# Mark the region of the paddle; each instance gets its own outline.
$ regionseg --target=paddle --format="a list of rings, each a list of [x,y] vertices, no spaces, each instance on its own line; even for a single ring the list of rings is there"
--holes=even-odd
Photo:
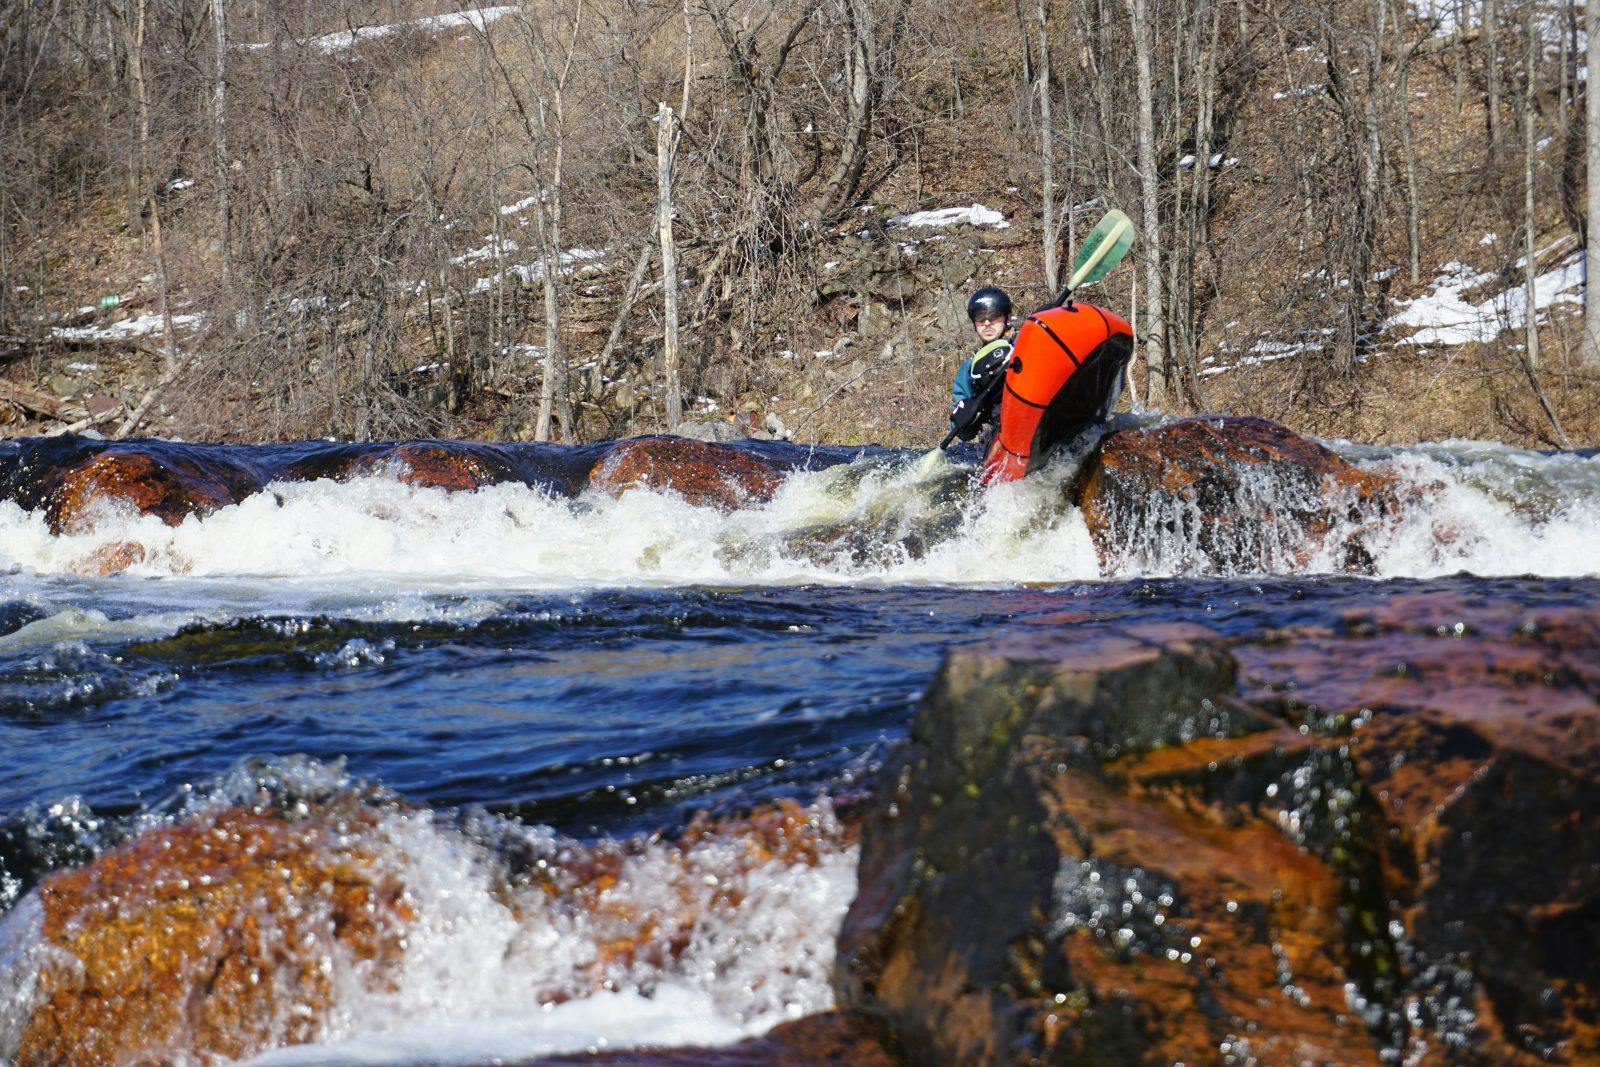
[[[1073,271],[1063,292],[1050,308],[1068,305],[1074,290],[1103,279],[1121,261],[1131,246],[1134,236],[1133,225],[1127,214],[1113,208],[1106,214],[1085,239],[1078,253]],[[918,466],[919,473],[928,473],[935,462],[935,458],[950,446],[958,434],[967,428],[967,423],[952,428],[937,448],[923,457]],[[984,410],[994,393],[1000,388],[1005,376],[1002,371],[979,395],[972,406],[974,415]]]

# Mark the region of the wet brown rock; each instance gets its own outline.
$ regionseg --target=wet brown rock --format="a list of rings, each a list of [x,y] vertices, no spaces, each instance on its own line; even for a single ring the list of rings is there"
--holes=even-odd
[[[400,481],[407,485],[438,488],[455,491],[470,490],[505,480],[503,475],[481,456],[461,446],[424,442],[409,442],[397,446],[391,455],[400,468]]]
[[[341,836],[359,837],[369,817],[359,811],[318,811],[306,818],[228,809],[148,833],[81,868],[53,876],[40,887],[44,937],[51,949],[41,970],[39,999],[21,1037],[18,1064],[158,1063],[201,1057],[241,1058],[274,1044],[311,1040],[330,996],[328,959],[334,952],[373,962],[395,958],[398,937],[411,916],[396,884],[376,873],[368,856]]]
[[[783,480],[782,472],[763,459],[732,446],[672,437],[642,437],[621,442],[607,452],[590,475],[590,487],[617,496],[631,488],[670,489],[695,506],[711,506],[726,510],[769,500]]]
[[[618,1067],[673,1067],[679,1065],[698,1067],[818,1067],[831,1064],[840,1067],[894,1067],[899,1062],[886,1052],[881,1036],[864,1017],[846,1012],[825,1012],[781,1024],[763,1036],[721,1048],[641,1049],[621,1052],[547,1058],[533,1062],[538,1067],[557,1067],[561,1065],[614,1065]]]
[[[1421,1063],[1596,1062],[1600,1009],[1600,850],[1600,607],[1520,611],[1513,602],[1426,597],[1373,602],[1330,630],[1294,630],[1236,644],[1193,628],[1083,629],[951,653],[913,723],[911,741],[888,766],[864,823],[859,894],[842,930],[836,984],[841,1003],[890,1027],[912,1062],[1182,1062],[1375,1063],[1386,1054]]]
[[[1230,702],[1233,662],[1213,635],[1197,627],[1145,627],[1070,640],[1042,634],[1025,648],[985,646],[950,655],[913,726],[912,742],[890,770],[864,827],[860,890],[841,935],[837,985],[843,1005],[866,1013],[891,1027],[911,1062],[1108,1062],[1213,1062],[1223,1045],[1247,1047],[1264,1062],[1376,1062],[1376,1051],[1344,1005],[1338,881],[1334,872],[1284,838],[1271,814],[1254,806],[1265,787],[1305,758],[1314,743],[1246,705]]]
[[[99,507],[108,504],[130,507],[141,515],[155,515],[168,525],[178,526],[189,515],[203,515],[235,503],[261,488],[254,473],[221,459],[203,462],[178,454],[107,450],[96,454],[56,476],[46,499],[46,514],[53,533],[81,534],[92,526]]]
[[[494,445],[477,442],[423,441],[323,445],[283,466],[274,475],[276,481],[308,481],[319,479],[342,481],[363,477],[389,477],[408,485],[466,491],[518,478],[509,458]]]
[[[1391,478],[1357,468],[1319,444],[1261,418],[1205,416],[1154,427],[1118,430],[1104,438],[1081,479],[1077,498],[1102,561],[1114,566],[1123,563],[1128,544],[1145,544],[1165,529],[1192,557],[1179,561],[1189,569],[1229,572],[1296,569],[1326,552],[1342,568],[1359,571],[1370,567],[1370,558],[1358,539],[1361,532],[1399,509],[1399,493]]]
[[[458,491],[467,491],[515,478],[504,458],[496,454],[492,446],[474,443],[434,441],[409,441],[390,444],[341,446],[319,450],[285,467],[278,476],[287,481],[301,481],[325,478],[340,481],[361,477],[388,476],[408,485]]]
[[[1454,1023],[1474,1034],[1486,1060],[1593,1062],[1600,1058],[1600,963],[1590,949],[1600,942],[1600,608],[1588,606],[1523,611],[1512,602],[1477,604],[1439,594],[1396,598],[1349,614],[1336,631],[1299,631],[1237,652],[1250,697],[1295,719],[1356,725],[1347,747],[1350,771],[1359,783],[1389,919],[1398,924],[1392,950],[1411,973],[1433,975],[1415,990],[1426,1003],[1451,1004]]]
[[[122,541],[101,546],[76,565],[74,569],[79,575],[106,576],[124,571],[128,568],[144,561],[146,554],[144,546],[136,542]]]

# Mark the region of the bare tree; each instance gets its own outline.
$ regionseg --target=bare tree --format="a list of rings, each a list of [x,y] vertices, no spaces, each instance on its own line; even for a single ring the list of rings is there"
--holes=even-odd
[[[1586,160],[1587,183],[1585,216],[1586,220],[1584,331],[1581,361],[1592,369],[1600,370],[1600,285],[1593,284],[1592,265],[1600,260],[1600,202],[1600,93],[1593,88],[1600,85],[1600,48],[1590,47],[1587,51],[1586,64],[1587,86],[1585,90]],[[1600,0],[1585,0],[1585,26],[1590,42],[1600,40]]]
[[[657,116],[657,187],[658,191],[657,222],[662,268],[664,338],[663,343],[663,384],[668,428],[676,427],[682,420],[682,388],[680,374],[677,261],[673,233],[672,167],[677,141],[673,109],[663,101],[659,105]]]
[[[1138,87],[1137,154],[1141,193],[1142,256],[1145,268],[1145,344],[1149,382],[1146,393],[1146,403],[1155,406],[1165,402],[1167,378],[1163,284],[1161,269],[1161,234],[1159,218],[1160,177],[1155,160],[1155,126],[1152,57],[1154,46],[1148,0],[1126,0],[1131,18]]]
[[[1042,236],[1045,288],[1054,295],[1060,288],[1059,265],[1059,240],[1060,228],[1056,220],[1056,199],[1054,165],[1054,128],[1049,40],[1048,0],[1037,0],[1036,9],[1039,33],[1039,58],[1037,84],[1040,113],[1040,159],[1042,190]]]

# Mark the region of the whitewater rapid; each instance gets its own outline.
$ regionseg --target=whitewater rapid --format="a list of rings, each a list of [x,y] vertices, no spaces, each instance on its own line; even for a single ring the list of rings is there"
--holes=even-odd
[[[1098,557],[1083,517],[1067,500],[1076,465],[1069,459],[1023,481],[981,489],[948,463],[926,472],[910,457],[875,457],[823,470],[791,472],[770,502],[730,511],[690,504],[672,492],[634,488],[615,498],[592,490],[572,499],[513,481],[461,493],[406,485],[388,476],[274,484],[237,504],[174,526],[107,506],[85,533],[52,535],[43,514],[0,501],[0,569],[35,577],[82,573],[101,552],[131,542],[144,550],[129,577],[269,579],[277,586],[550,590],[566,588],[868,583],[955,584],[1043,583],[1227,573],[1175,527],[1125,531],[1107,559]],[[1544,454],[1477,441],[1378,449],[1333,443],[1361,468],[1392,473],[1413,492],[1403,514],[1382,524],[1352,524],[1348,533],[1371,554],[1373,577],[1433,577],[1447,574],[1581,576],[1600,571],[1600,457],[1576,453]],[[1299,530],[1282,530],[1283,551],[1268,557],[1263,573],[1308,575],[1341,571],[1335,552],[1295,552]],[[1269,514],[1285,488],[1262,478],[1235,503],[1240,510]]]
[[[1208,556],[1181,504],[1097,547],[1071,493],[1080,472],[1071,456],[1018,483],[980,488],[967,468],[882,451],[824,468],[788,472],[771,500],[727,511],[647,488],[562,495],[517,480],[458,492],[403,484],[393,471],[345,480],[283,481],[176,527],[106,505],[73,533],[52,534],[45,513],[0,501],[0,751],[20,761],[0,782],[0,1061],[32,1003],[41,911],[31,878],[83,862],[128,834],[190,816],[196,805],[246,802],[266,760],[301,791],[355,789],[344,767],[408,799],[382,809],[371,850],[409,893],[420,919],[391,984],[373,987],[359,963],[332,953],[333,1007],[313,1045],[268,1049],[253,1064],[465,1063],[652,1045],[725,1045],[830,1005],[833,943],[856,884],[857,847],[837,835],[809,862],[745,863],[737,832],[678,847],[655,835],[688,811],[796,798],[824,828],[833,825],[829,797],[845,796],[904,730],[911,706],[948,645],[1112,620],[1199,621],[1225,634],[1330,620],[1379,580],[1550,602],[1591,596],[1600,567],[1600,457],[1469,442],[1378,448],[1330,442],[1349,462],[1396,479],[1402,505],[1393,515],[1348,515],[1330,536],[1309,542],[1289,521],[1308,489],[1247,476],[1227,511],[1270,530],[1253,571]],[[579,889],[551,895],[507,878],[501,845],[525,854],[625,847],[604,908],[585,907]],[[609,965],[596,948],[635,933],[683,949]],[[96,561],[134,544],[137,561],[119,574],[94,575]],[[1350,577],[1341,546],[1357,542],[1371,566]]]
[[[375,982],[371,965],[331,939],[313,946],[330,981],[330,1008],[309,1044],[283,1046],[240,1061],[259,1067],[386,1063],[471,1064],[653,1044],[719,1046],[764,1033],[777,1023],[832,1008],[833,943],[854,892],[858,848],[844,839],[827,800],[801,813],[813,828],[814,862],[768,858],[742,840],[737,828],[683,845],[651,841],[621,847],[606,888],[592,896],[578,891],[583,867],[607,849],[480,812],[457,816],[411,807],[346,774],[343,765],[295,758],[245,761],[213,783],[169,799],[139,821],[144,831],[264,803],[301,808],[339,801],[373,813],[371,828],[350,831],[349,847],[371,856],[379,873],[403,888],[402,903],[419,917],[405,930],[398,967]],[[0,917],[0,1061],[13,1052],[35,993],[34,979],[42,963],[38,898],[30,896]],[[549,884],[517,878],[505,866],[508,854],[536,868]],[[166,1062],[195,1062],[183,1049],[150,1049]],[[284,1002],[274,1028],[287,1026],[295,1007]],[[283,936],[268,922],[260,935],[267,940]],[[631,950],[608,955],[602,947],[621,943]],[[284,944],[286,957],[305,949]]]

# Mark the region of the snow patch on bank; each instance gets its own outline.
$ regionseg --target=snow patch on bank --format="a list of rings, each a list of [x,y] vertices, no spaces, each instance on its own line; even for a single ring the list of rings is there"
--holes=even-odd
[[[1518,283],[1485,300],[1472,300],[1467,294],[1496,280],[1494,272],[1479,272],[1459,261],[1443,265],[1443,273],[1430,284],[1430,293],[1402,303],[1404,308],[1385,322],[1385,331],[1406,330],[1415,331],[1397,342],[1407,346],[1432,345],[1449,347],[1492,341],[1503,331],[1524,328],[1529,313],[1526,288]],[[1536,314],[1562,304],[1581,305],[1586,265],[1581,251],[1555,268],[1535,277],[1533,308]]]
[[[61,340],[76,341],[126,340],[159,332],[164,328],[162,316],[158,313],[150,313],[102,326],[62,327],[51,330],[53,336]],[[202,321],[202,316],[195,314],[175,314],[171,316],[174,330],[193,328]]]
[[[963,224],[975,226],[990,226],[996,229],[1008,228],[1010,224],[1001,212],[979,204],[969,206],[923,211],[891,216],[886,224],[893,227],[918,228],[943,228]]]
[[[306,44],[325,54],[332,55],[347,52],[361,44],[388,37],[401,32],[426,32],[437,33],[461,27],[471,27],[481,31],[499,19],[520,10],[520,6],[512,5],[467,10],[417,18],[390,24],[354,28],[312,38]],[[254,43],[246,46],[249,50],[263,50],[271,47],[270,43]]]

